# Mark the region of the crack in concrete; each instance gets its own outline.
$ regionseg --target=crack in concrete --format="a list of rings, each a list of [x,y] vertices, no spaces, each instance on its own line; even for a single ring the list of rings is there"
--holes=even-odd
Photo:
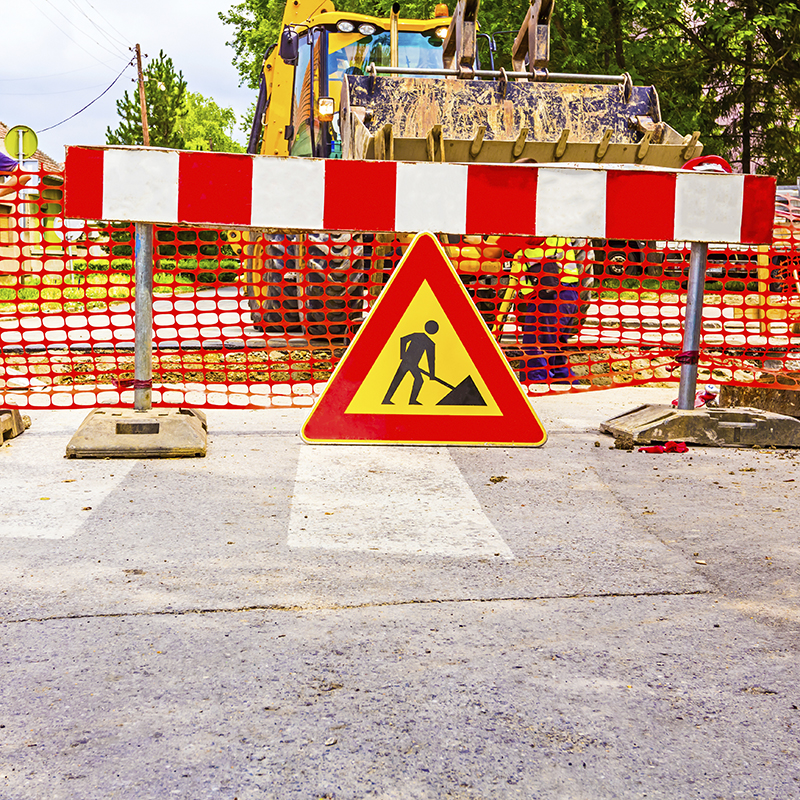
[[[1,620],[0,625],[88,619],[117,619],[131,617],[177,616],[252,612],[259,611],[308,612],[354,610],[373,608],[421,605],[438,605],[468,603],[529,602],[548,600],[568,600],[655,597],[689,597],[715,594],[710,590],[697,590],[679,591],[659,590],[623,593],[612,592],[587,594],[546,595],[497,597],[487,598],[454,598],[376,602],[322,606],[273,604],[269,605],[258,605],[224,608],[196,608],[130,612],[114,612],[87,614],[74,614]]]

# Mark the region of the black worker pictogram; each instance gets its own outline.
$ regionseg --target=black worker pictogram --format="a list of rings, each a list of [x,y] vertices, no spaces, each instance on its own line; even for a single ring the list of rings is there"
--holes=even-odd
[[[439,331],[439,325],[434,319],[425,323],[425,332],[416,332],[400,337],[400,363],[383,400],[381,405],[393,405],[392,399],[406,375],[410,373],[414,379],[408,405],[424,405],[417,399],[424,384],[424,376],[445,386],[451,391],[435,405],[468,406],[485,406],[486,404],[472,377],[468,376],[455,387],[435,374],[435,354],[436,344],[431,337]],[[424,355],[428,369],[423,369],[421,364]]]

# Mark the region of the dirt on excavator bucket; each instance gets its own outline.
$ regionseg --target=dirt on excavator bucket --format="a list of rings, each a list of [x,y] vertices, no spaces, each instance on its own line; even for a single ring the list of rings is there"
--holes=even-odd
[[[507,163],[527,157],[540,163],[551,162],[627,163],[676,168],[702,152],[702,146],[693,135],[684,137],[660,120],[656,89],[622,83],[609,85],[577,83],[444,80],[434,78],[375,75],[347,77],[341,101],[343,158],[424,161]]]

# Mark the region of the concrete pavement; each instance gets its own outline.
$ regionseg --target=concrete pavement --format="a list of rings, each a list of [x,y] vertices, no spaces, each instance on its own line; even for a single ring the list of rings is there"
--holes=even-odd
[[[643,402],[668,402],[675,389],[620,389],[534,401],[551,438],[541,449],[307,446],[299,439],[303,410],[209,411],[209,447],[206,459],[131,461],[65,460],[64,448],[85,412],[32,411],[33,427],[0,450],[1,639],[0,798],[413,798],[800,797],[797,631],[800,606],[795,451],[691,449],[688,454],[651,455],[610,449],[613,440],[596,432],[599,422]]]

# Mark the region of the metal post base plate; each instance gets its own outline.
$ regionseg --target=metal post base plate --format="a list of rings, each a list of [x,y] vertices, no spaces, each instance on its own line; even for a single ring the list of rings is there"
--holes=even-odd
[[[19,435],[30,426],[30,418],[26,416],[22,416],[17,409],[9,408],[0,408],[0,444]]]
[[[207,442],[207,429],[205,413],[190,409],[151,409],[147,411],[135,411],[131,409],[106,408],[93,410],[82,423],[68,444],[65,455],[69,458],[146,458],[201,457],[206,456]]]
[[[670,406],[656,405],[644,405],[601,423],[600,430],[631,446],[656,442],[679,441],[708,446],[743,447],[800,447],[800,420],[790,417],[750,408],[740,408],[680,410]]]

